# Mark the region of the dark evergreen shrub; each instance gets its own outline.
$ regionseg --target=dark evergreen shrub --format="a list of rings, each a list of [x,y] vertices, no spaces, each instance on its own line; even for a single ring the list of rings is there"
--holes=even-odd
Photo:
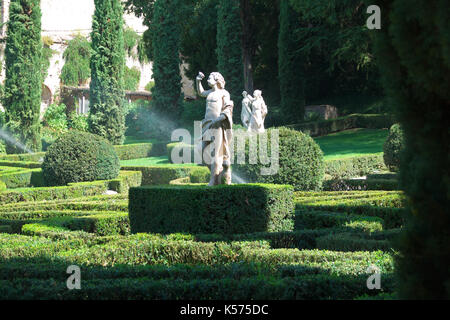
[[[113,179],[117,177],[120,169],[120,164],[119,159],[112,145],[107,141],[101,137],[85,132],[72,131],[62,136],[50,146],[44,158],[42,168],[45,184],[50,186],[57,185],[64,185],[74,182],[84,182],[88,181]]]
[[[42,55],[41,28],[41,13],[39,0],[12,0],[10,4],[5,53],[5,82],[2,103],[5,108],[7,128],[16,139],[33,151],[39,151],[41,147],[39,115],[41,104],[42,84],[43,80],[41,71]],[[24,150],[8,144],[7,149],[8,153],[23,153]]]
[[[366,3],[379,5],[382,13],[382,29],[376,31],[376,50],[375,55],[380,64],[384,87],[404,132],[405,138],[405,147],[400,165],[400,185],[407,197],[407,223],[398,246],[399,253],[396,257],[397,288],[400,299],[450,299],[450,232],[449,195],[450,141],[448,121],[448,111],[450,107],[449,75],[450,69],[449,39],[450,31],[448,1],[438,0],[420,0],[412,2],[404,0],[379,0]]]
[[[387,167],[392,171],[397,171],[399,167],[400,163],[400,157],[403,150],[404,145],[404,141],[403,130],[399,124],[394,124],[390,129],[388,137],[383,147],[384,155],[384,161]]]
[[[102,136],[115,145],[122,144],[124,140],[125,126],[124,104],[125,100],[124,89],[124,78],[125,54],[123,32],[123,9],[121,1],[117,0],[95,0],[95,10],[93,18],[92,36],[92,47],[93,51],[90,63],[91,71],[90,96],[90,112],[88,120],[90,132]]]
[[[305,97],[304,89],[305,85],[304,67],[305,59],[300,52],[299,42],[297,33],[292,31],[299,28],[300,21],[300,17],[299,13],[295,12],[291,6],[289,1],[281,1],[280,6],[280,27],[278,43],[278,61],[281,99],[281,108],[285,115],[285,119],[291,123],[302,121],[304,117]]]
[[[155,85],[152,89],[152,103],[155,113],[168,127],[171,126],[175,129],[175,125],[170,122],[177,122],[182,110],[181,83],[179,45],[180,47],[180,33],[177,14],[180,4],[179,0],[168,0],[166,1],[156,1],[154,5],[154,28],[152,36],[153,54],[153,68]],[[170,132],[165,134],[170,137]]]
[[[217,36],[217,49],[218,69],[226,80],[226,90],[230,92],[231,100],[234,100],[234,113],[233,117],[235,121],[239,119],[241,110],[240,103],[244,86],[244,72],[242,60],[242,43],[241,45],[242,30],[240,14],[240,0],[220,0],[218,5]]]
[[[245,164],[239,164],[235,155],[235,163],[233,167],[236,172],[242,178],[251,182],[258,182],[293,185],[296,190],[317,190],[321,188],[324,175],[324,167],[323,152],[315,141],[304,133],[283,127],[267,130],[267,147],[269,160],[271,157],[271,140],[274,130],[278,130],[279,134],[279,169],[277,173],[272,175],[261,175],[261,168],[269,166],[260,163],[260,159],[258,156],[258,164],[250,164],[249,161],[250,150],[249,145],[249,139],[247,139],[245,153]],[[264,134],[260,134],[258,138],[258,145],[261,138]],[[243,131],[235,131],[236,134],[243,134]],[[237,153],[237,147],[235,147],[235,154]],[[261,152],[258,147],[258,155]]]

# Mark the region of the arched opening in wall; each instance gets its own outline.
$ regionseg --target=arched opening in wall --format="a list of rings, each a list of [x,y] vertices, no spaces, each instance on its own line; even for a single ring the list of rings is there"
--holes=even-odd
[[[41,113],[43,113],[52,102],[52,93],[50,89],[45,85],[43,84],[42,88],[41,105]]]

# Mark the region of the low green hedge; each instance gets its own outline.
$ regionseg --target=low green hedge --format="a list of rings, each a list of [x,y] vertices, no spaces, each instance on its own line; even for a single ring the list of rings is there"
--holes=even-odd
[[[0,166],[12,167],[25,168],[33,169],[34,168],[41,168],[42,164],[41,162],[21,161],[20,161],[0,160]]]
[[[45,152],[37,152],[39,153],[23,154],[16,154],[4,155],[0,155],[0,161],[21,162],[41,162],[45,156]]]
[[[287,126],[289,127],[307,133],[311,136],[321,136],[336,132],[357,128],[381,129],[386,128],[390,128],[394,122],[394,120],[392,116],[388,114],[351,114],[351,115],[340,117],[336,119],[322,120]]]
[[[388,251],[392,248],[391,242],[387,240],[364,239],[350,233],[343,233],[339,234],[335,234],[323,236],[316,239],[317,247],[319,249],[328,250],[351,251],[375,251],[379,250]]]
[[[161,156],[166,154],[166,143],[136,143],[138,144],[119,145],[115,145],[114,148],[120,160],[125,160],[145,158],[153,156]],[[3,163],[7,166],[11,163],[16,162],[20,162],[20,165],[29,166],[31,162],[34,168],[39,167],[45,156],[46,152],[38,152],[40,153],[24,154],[20,154],[0,155],[0,167]]]
[[[30,169],[20,168],[22,169],[8,172],[7,170],[6,172],[0,171],[0,181],[3,181],[9,189],[31,187],[40,187],[44,186],[42,171],[41,169]]]
[[[185,151],[184,150],[186,147],[189,151],[190,155],[190,162],[186,162],[189,163],[194,163],[194,156],[195,146],[181,142],[175,142],[167,144],[166,148],[167,150],[167,155],[170,163],[174,163],[172,159],[172,152],[175,147],[182,148],[180,151],[180,156],[181,157],[183,157],[184,154],[181,151],[181,150]]]
[[[378,217],[367,217],[351,215],[344,213],[324,211],[315,211],[300,210],[296,211],[295,224],[296,229],[318,229],[327,228],[344,227],[361,230],[369,232],[382,231],[384,220]]]
[[[140,144],[118,145],[114,146],[114,148],[120,160],[123,160],[138,159],[150,157],[152,153],[153,145],[152,143],[140,143]]]
[[[293,189],[291,186],[253,184],[249,185],[218,186],[211,188],[204,186],[163,186],[132,188],[129,195],[129,211],[132,233],[144,232],[169,233],[179,232],[200,233],[247,233],[252,232],[292,230],[294,223]]]
[[[121,171],[117,179],[111,180],[88,182],[67,184],[69,186],[55,187],[21,188],[7,191],[0,194],[0,203],[3,204],[27,201],[39,201],[46,200],[67,199],[104,194],[108,190],[113,190],[119,192],[126,192],[131,187],[135,187],[141,185],[141,174],[135,171],[129,172]]]
[[[323,186],[323,190],[328,191],[338,191],[361,190],[384,190],[388,191],[399,190],[398,180],[393,179],[370,179],[364,180],[342,179],[338,179],[334,180],[328,180],[324,181]]]
[[[208,177],[206,181],[210,180],[209,179],[209,170],[207,167],[195,166],[190,166],[176,167],[168,165],[169,166],[126,166],[122,167],[122,170],[135,171],[140,171],[142,174],[142,185],[168,185],[173,180],[186,177],[191,177],[191,182],[196,183],[203,182],[204,177]]]
[[[260,276],[238,279],[231,277],[225,277],[217,279],[199,279],[184,281],[173,279],[154,280],[150,278],[130,278],[82,280],[82,290],[68,290],[65,281],[56,282],[49,279],[28,279],[0,280],[0,292],[3,299],[20,300],[40,299],[61,300],[83,299],[88,300],[127,300],[131,299],[160,300],[265,300],[292,300],[311,299],[318,300],[341,299],[351,299],[361,296],[375,295],[377,292],[370,291],[364,284],[367,279],[367,275],[355,277],[351,276],[307,275],[301,277],[289,278],[269,278],[265,279]],[[394,283],[392,275],[383,276],[383,290],[392,293],[394,289]]]
[[[54,239],[85,238],[92,238],[94,234],[101,236],[109,236],[130,234],[130,227],[127,213],[107,212],[93,212],[92,214],[86,215],[79,214],[71,216],[62,216],[51,219],[23,225],[21,231],[23,234],[33,236],[42,236]]]
[[[333,160],[325,160],[325,174],[330,175],[334,179],[341,179],[358,177],[374,173],[375,171],[386,170],[382,154],[375,154],[373,155],[361,156],[349,158]]]
[[[0,192],[2,192],[6,190],[7,188],[6,184],[2,181],[0,179]]]

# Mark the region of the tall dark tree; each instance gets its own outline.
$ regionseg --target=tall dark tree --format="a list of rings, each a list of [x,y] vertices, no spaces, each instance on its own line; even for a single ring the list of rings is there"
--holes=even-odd
[[[3,103],[6,113],[7,129],[28,148],[34,151],[39,151],[41,147],[39,118],[40,112],[42,88],[42,78],[41,65],[42,53],[41,30],[41,13],[39,0],[11,0],[5,53],[6,59],[6,77],[4,89]],[[20,153],[24,151],[12,145],[7,145],[7,153]]]
[[[399,243],[400,253],[396,261],[397,282],[400,298],[415,299],[450,299],[450,218],[449,209],[450,179],[449,175],[450,161],[450,137],[448,128],[448,111],[450,107],[450,83],[448,75],[450,71],[450,13],[447,0],[417,0],[413,5],[408,0],[379,0],[366,3],[380,5],[382,17],[382,29],[373,31],[377,33],[376,56],[380,63],[384,86],[403,128],[406,140],[405,153],[400,165],[401,185],[407,195],[407,223]]]
[[[305,99],[304,86],[305,88],[304,67],[304,56],[298,52],[299,42],[297,35],[294,31],[300,24],[300,15],[293,9],[288,1],[281,1],[280,10],[280,26],[278,44],[279,51],[278,53],[279,79],[281,98],[281,110],[289,121],[294,122],[303,120],[304,115]]]
[[[95,0],[95,8],[91,38],[92,38],[91,76],[90,93],[90,112],[88,120],[90,132],[97,134],[105,138],[114,144],[122,144],[124,140],[125,124],[124,109],[124,81],[125,54],[123,32],[123,7],[120,0]]]
[[[196,2],[186,6],[184,15],[185,19],[182,19],[181,44],[180,50],[183,60],[187,65],[185,69],[186,76],[193,81],[201,70],[206,74],[217,71],[217,65],[218,65],[216,52],[217,34],[217,0],[198,0],[200,1],[190,0]],[[199,43],[201,43],[201,51],[199,48]]]
[[[180,30],[178,22],[178,16],[180,0],[168,0],[166,1],[156,1],[154,6],[153,19],[153,37],[152,41],[153,47],[153,76],[155,80],[155,85],[152,90],[153,97],[152,102],[155,109],[159,114],[172,120],[178,120],[182,110],[182,106],[180,64]]]
[[[242,100],[241,94],[243,90],[244,80],[242,56],[242,33],[240,0],[220,0],[218,7],[217,42],[218,71],[224,76],[226,83],[226,89],[230,92],[231,98],[235,104],[235,108],[234,115],[235,119],[239,119],[240,111],[240,104],[237,102]]]

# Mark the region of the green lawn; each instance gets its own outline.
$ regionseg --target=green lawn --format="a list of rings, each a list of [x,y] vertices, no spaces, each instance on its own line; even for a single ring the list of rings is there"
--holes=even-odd
[[[329,160],[346,158],[363,155],[381,153],[383,152],[383,145],[388,135],[388,130],[380,129],[354,129],[336,133],[321,137],[315,138],[315,141],[319,144],[325,155],[325,160]]]
[[[175,167],[192,166],[197,164],[171,164],[169,161],[167,156],[160,156],[158,157],[153,157],[137,159],[127,160],[122,160],[121,162],[121,166],[170,166]]]
[[[319,144],[325,155],[325,160],[330,160],[346,158],[370,154],[383,153],[383,145],[388,135],[388,130],[382,129],[352,129],[313,139]],[[153,157],[121,161],[121,166],[154,166],[156,165],[185,166],[184,164],[178,165],[170,164],[167,156],[161,156],[159,157]],[[125,142],[126,144],[148,142],[156,142],[153,140],[140,140],[133,137],[127,137]]]
[[[126,145],[130,144],[147,143],[154,143],[159,142],[155,139],[144,139],[131,136],[126,136],[125,139],[124,144]]]

